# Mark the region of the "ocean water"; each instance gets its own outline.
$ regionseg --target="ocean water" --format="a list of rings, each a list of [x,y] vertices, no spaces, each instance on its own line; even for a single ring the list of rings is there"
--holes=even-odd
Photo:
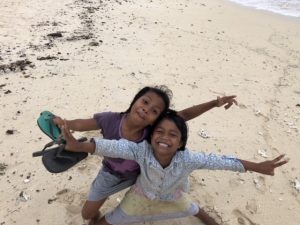
[[[230,1],[247,6],[255,8],[260,10],[264,10],[283,15],[288,16],[296,17],[300,18],[300,0],[230,0]]]

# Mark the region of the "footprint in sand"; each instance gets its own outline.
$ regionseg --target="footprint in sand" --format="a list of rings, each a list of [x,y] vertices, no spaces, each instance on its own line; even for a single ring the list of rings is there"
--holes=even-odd
[[[86,196],[85,195],[87,194],[78,192],[66,188],[61,190],[56,193],[56,201],[65,205],[66,212],[70,216],[66,217],[68,218],[65,222],[65,224],[72,225],[86,225],[85,221],[82,219],[81,212],[82,206],[85,200]]]
[[[67,212],[73,215],[81,214],[81,210],[83,203],[85,200],[85,194],[83,193],[76,192],[72,190],[68,189],[62,189],[62,190],[56,193],[57,199],[57,201],[62,203],[66,204],[66,208]]]
[[[256,179],[255,177],[253,181],[257,190],[262,193],[265,193],[267,189],[266,184],[265,178],[262,176],[258,176]]]
[[[236,210],[233,210],[233,214],[237,217],[237,221],[239,225],[259,225],[259,224],[254,222],[244,213],[238,209],[234,209]]]
[[[252,214],[256,214],[258,210],[258,206],[256,200],[254,199],[249,199],[251,200],[247,201],[246,208],[246,210],[250,212]]]
[[[213,208],[206,206],[207,207],[203,207],[203,210],[207,213],[213,218],[214,218],[217,223],[223,225],[228,225],[223,221],[222,217],[218,211]]]
[[[212,206],[214,202],[214,200],[213,196],[208,193],[205,193],[207,194],[202,196],[203,200],[206,205],[211,205]]]
[[[246,183],[245,182],[242,178],[238,177],[234,178],[233,178],[229,180],[229,184],[231,188],[235,188],[241,185],[242,184]]]
[[[76,215],[71,217],[69,221],[65,221],[67,222],[64,224],[71,225],[88,225],[89,223],[88,221],[84,221],[81,216],[82,215]]]
[[[67,211],[72,214],[80,214],[81,212],[81,207],[79,206],[71,205],[67,205],[66,208]]]

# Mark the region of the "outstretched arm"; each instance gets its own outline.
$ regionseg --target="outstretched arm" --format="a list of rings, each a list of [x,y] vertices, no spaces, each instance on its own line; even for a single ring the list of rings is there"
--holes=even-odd
[[[217,99],[204,103],[194,106],[187,108],[178,112],[178,116],[179,115],[186,121],[190,120],[198,116],[215,107],[219,107],[224,106],[224,107],[226,110],[232,106],[234,104],[238,105],[237,104],[237,101],[235,100],[236,96],[234,95],[231,96],[217,97]]]
[[[78,142],[73,136],[67,126],[65,121],[65,125],[62,128],[62,132],[63,136],[66,141],[65,149],[68,151],[79,152],[85,152],[93,154],[94,153],[98,155],[111,157],[114,158],[120,158],[125,159],[136,160],[139,153],[143,153],[141,149],[145,149],[143,142],[139,144],[126,140],[108,140],[100,138],[94,139],[94,142]]]
[[[66,123],[69,129],[76,131],[83,131],[98,130],[99,128],[95,119],[91,118],[92,119],[82,119],[68,120],[64,120],[60,117],[56,116],[53,120],[53,122],[61,128]]]
[[[274,176],[274,171],[276,168],[281,166],[287,163],[289,161],[283,159],[285,155],[283,154],[279,156],[272,160],[268,160],[263,162],[257,163],[249,161],[239,159],[239,160],[243,165],[246,170],[251,171],[252,171],[263,174],[268,175]]]

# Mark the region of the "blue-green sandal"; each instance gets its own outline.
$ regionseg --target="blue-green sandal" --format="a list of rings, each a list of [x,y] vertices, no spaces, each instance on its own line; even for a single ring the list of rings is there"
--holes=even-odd
[[[57,143],[61,143],[63,141],[61,138],[61,131],[59,127],[53,122],[53,120],[55,117],[56,116],[52,113],[48,111],[45,111],[41,112],[39,117],[37,121],[37,123],[39,127],[42,131],[44,133],[53,140],[53,141]]]
[[[54,173],[59,173],[67,170],[88,156],[88,154],[84,152],[71,152],[65,150],[65,140],[62,139],[61,135],[61,131],[59,127],[53,122],[55,115],[48,111],[42,111],[37,121],[38,126],[42,131],[44,133],[53,140],[53,141],[45,145],[41,151],[34,152],[32,155],[34,157],[42,156],[42,161],[45,167],[49,172]],[[87,138],[81,138],[76,141],[82,142],[87,141]],[[57,147],[49,148],[57,143]]]

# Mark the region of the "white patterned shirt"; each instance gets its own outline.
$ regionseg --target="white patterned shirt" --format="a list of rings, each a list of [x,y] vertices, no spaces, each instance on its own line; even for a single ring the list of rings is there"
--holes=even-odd
[[[212,154],[207,154],[200,152],[193,152],[187,149],[183,151],[177,151],[168,167],[163,168],[156,159],[153,153],[152,146],[146,141],[139,143],[135,143],[124,139],[118,140],[108,140],[99,138],[95,138],[96,149],[94,154],[111,157],[122,158],[136,161],[139,164],[141,172],[136,181],[136,185],[146,197],[152,200],[173,201],[180,197],[182,192],[188,192],[188,175],[194,170],[198,169],[221,170],[227,170],[245,172],[245,169],[240,161],[234,157]]]

